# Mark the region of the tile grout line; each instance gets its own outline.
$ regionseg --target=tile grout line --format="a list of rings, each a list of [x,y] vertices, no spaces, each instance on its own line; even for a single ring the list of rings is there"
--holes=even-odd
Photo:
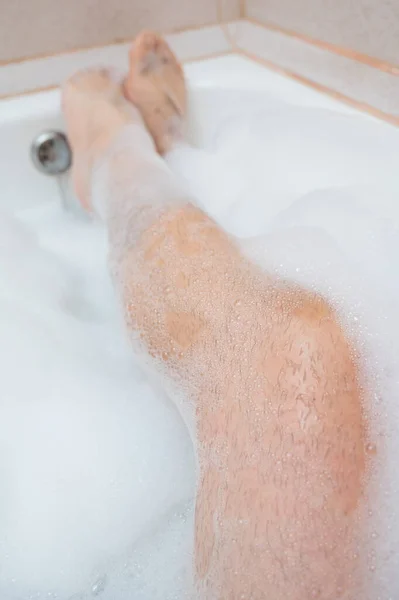
[[[399,117],[384,112],[366,103],[360,102],[342,93],[294,72],[271,61],[263,58],[244,49],[239,47],[238,50],[241,55],[269,69],[286,77],[288,77],[317,91],[329,96],[373,117],[386,122],[399,128]]]
[[[230,33],[229,25],[239,24],[240,20],[222,22],[222,0],[217,0],[219,23],[211,25],[220,29],[229,45],[230,50],[212,52],[205,55],[195,56],[181,62],[185,64],[230,55],[234,52],[262,65],[270,69],[349,105],[361,111],[399,127],[399,117],[384,112],[368,104],[353,99],[327,86],[279,65],[254,53],[248,51],[238,45],[234,33]],[[294,33],[286,31],[276,26],[269,26],[258,22],[252,19],[244,19],[243,22],[253,26],[257,26],[266,31],[273,31],[294,38],[300,42],[305,43],[336,55],[344,56],[349,60],[377,68],[376,65],[363,60],[359,60],[348,51],[338,52],[335,46],[335,50],[321,42],[316,42]],[[0,95],[0,100],[8,99],[57,89],[60,84],[52,84],[43,87],[24,90],[16,93],[8,93]],[[35,57],[22,62],[27,62],[49,58],[55,58],[82,52],[126,44],[129,41],[121,41],[108,44],[39,58]],[[190,31],[194,32],[201,31],[202,27],[198,27],[165,34],[171,36]],[[14,62],[2,66],[6,67],[21,63]],[[394,75],[396,74],[381,68],[385,73]],[[240,1],[245,7],[245,0]]]
[[[27,96],[48,91],[52,91],[61,87],[61,83],[56,84],[51,84],[47,86],[43,86],[38,88],[27,89],[20,92],[7,94],[0,94],[0,101],[5,100]],[[206,60],[228,56],[233,54],[232,50],[227,50],[225,51],[220,51],[212,52],[208,54],[195,57],[184,60],[181,60],[182,64],[189,64],[201,61],[202,60]]]
[[[218,22],[213,22],[202,25],[198,27],[191,27],[163,32],[166,36],[172,35],[176,35],[188,32],[196,32],[209,27],[219,27],[223,30],[236,23],[241,20],[269,31],[273,31],[289,37],[291,37],[310,45],[340,56],[353,60],[395,76],[399,76],[399,66],[381,60],[348,48],[342,47],[326,42],[308,36],[282,27],[271,22],[262,22],[251,17],[245,16],[245,0],[239,0],[240,15],[238,19],[222,21],[222,4],[223,0],[217,0],[218,11]],[[23,57],[6,61],[0,61],[0,68],[29,62],[61,57],[87,51],[96,50],[130,43],[135,38],[125,38],[102,44],[76,48],[59,52]]]
[[[304,43],[331,53],[336,55],[345,57],[349,59],[379,70],[394,76],[399,76],[399,66],[359,52],[327,42],[313,38],[270,22],[262,22],[249,17],[245,17],[245,21],[268,31],[273,31],[282,35],[293,38]]]
[[[135,37],[130,38],[123,38],[100,44],[80,47],[53,53],[45,53],[8,60],[0,60],[0,69],[4,67],[10,66],[53,58],[63,57],[77,53],[108,48],[131,43],[134,41]],[[198,32],[204,29],[218,27],[225,25],[227,26],[235,23],[241,19],[229,19],[222,23],[214,22],[206,23],[200,26],[195,26],[174,30],[162,31],[162,35],[166,36],[170,36],[193,32]]]
[[[215,0],[216,2],[217,16],[218,24],[227,42],[230,46],[232,51],[234,52],[237,50],[237,46],[236,42],[235,35],[230,33],[230,25],[237,23],[237,21],[223,21],[223,4],[224,0]],[[239,0],[241,3],[246,1],[244,0]],[[241,5],[240,7],[240,13],[241,11]]]

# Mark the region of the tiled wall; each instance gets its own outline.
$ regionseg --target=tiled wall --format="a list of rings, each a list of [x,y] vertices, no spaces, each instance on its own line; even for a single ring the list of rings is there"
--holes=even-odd
[[[53,54],[77,48],[89,47],[132,38],[143,28],[153,28],[163,31],[173,31],[217,22],[219,18],[218,6],[223,6],[222,15],[224,20],[239,18],[240,12],[240,0],[224,0],[218,5],[218,0],[0,0],[0,62],[7,62],[40,55]]]
[[[399,0],[246,0],[246,15],[263,23],[269,23],[333,44],[357,51],[393,64],[399,65]]]

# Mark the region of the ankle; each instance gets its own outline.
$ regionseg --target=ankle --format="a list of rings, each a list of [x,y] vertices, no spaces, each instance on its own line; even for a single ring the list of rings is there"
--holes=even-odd
[[[158,152],[162,155],[172,152],[175,148],[184,144],[185,140],[185,125],[183,120],[179,115],[174,115],[165,120],[161,132],[157,135],[155,131],[154,137]]]
[[[153,160],[162,160],[157,156],[154,142],[144,125],[134,122],[130,122],[112,130],[108,131],[98,139],[89,154],[88,164],[91,183],[92,209],[104,222],[110,215],[110,202],[114,205],[112,214],[121,211],[118,207],[122,201],[128,201],[132,208],[135,203],[134,185],[140,174],[149,162]]]

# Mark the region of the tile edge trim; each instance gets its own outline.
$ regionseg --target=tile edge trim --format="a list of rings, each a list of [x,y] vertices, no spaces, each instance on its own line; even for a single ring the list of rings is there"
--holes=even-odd
[[[320,93],[322,93],[359,111],[367,114],[370,116],[386,122],[399,128],[399,117],[380,110],[367,103],[356,100],[327,86],[279,65],[271,61],[246,50],[241,47],[239,50],[239,54],[265,67],[272,71],[296,81]]]

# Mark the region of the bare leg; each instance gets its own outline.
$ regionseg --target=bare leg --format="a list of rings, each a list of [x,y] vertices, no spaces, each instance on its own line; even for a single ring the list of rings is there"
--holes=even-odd
[[[160,157],[134,109],[130,111],[117,92],[117,87],[104,73],[77,76],[65,87],[64,104],[73,149],[78,149],[87,168],[81,171],[81,203],[94,206],[108,225],[114,277],[121,294],[127,323],[133,337],[145,350],[156,368],[161,369],[179,392],[180,405],[191,414],[192,435],[196,439],[199,464],[196,516],[196,572],[202,595],[213,600],[263,599],[268,600],[355,599],[366,596],[358,587],[357,527],[365,477],[365,427],[356,370],[349,346],[332,310],[322,299],[268,278],[244,259],[235,243],[186,197],[179,184]],[[174,130],[180,136],[179,109],[171,114],[170,94],[179,97],[182,87],[181,73],[171,56],[164,62],[165,44],[151,33],[141,36],[132,50],[134,75],[124,89],[140,109],[146,124],[161,152],[167,150]]]

